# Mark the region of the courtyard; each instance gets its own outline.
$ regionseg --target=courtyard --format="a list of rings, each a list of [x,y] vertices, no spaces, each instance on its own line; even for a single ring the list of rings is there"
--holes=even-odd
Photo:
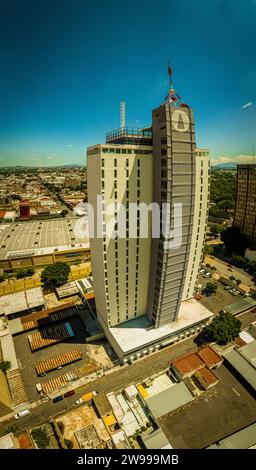
[[[105,340],[90,344],[85,343],[86,333],[85,326],[78,315],[68,318],[68,319],[75,336],[43,349],[31,353],[28,337],[31,333],[30,331],[14,336],[13,337],[16,354],[19,366],[21,370],[22,378],[29,401],[35,401],[39,399],[39,395],[36,389],[36,384],[45,382],[67,373],[78,373],[79,378],[86,370],[87,366],[95,364],[98,368],[103,367],[108,368],[112,366],[112,362],[108,354],[108,349]],[[35,368],[36,363],[49,359],[60,354],[68,352],[78,347],[82,353],[82,359],[76,362],[63,366],[61,370],[55,369],[50,372],[44,377],[38,377]],[[33,334],[39,330],[33,330]]]

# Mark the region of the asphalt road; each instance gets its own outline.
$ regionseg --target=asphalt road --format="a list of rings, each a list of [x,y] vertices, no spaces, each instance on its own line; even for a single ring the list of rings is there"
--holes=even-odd
[[[154,374],[166,369],[172,360],[177,357],[196,350],[197,348],[194,342],[194,336],[174,345],[165,348],[137,361],[131,365],[122,367],[116,371],[95,380],[76,391],[76,394],[55,404],[50,401],[33,409],[28,416],[19,420],[11,419],[0,424],[0,436],[6,434],[8,426],[15,426],[17,430],[23,430],[29,427],[37,426],[47,422],[58,414],[75,406],[75,401],[87,392],[94,390],[106,393],[124,388],[130,384],[139,382]],[[246,329],[252,321],[256,321],[256,313],[251,312],[247,312],[238,316],[242,322],[242,327]]]
[[[211,255],[212,256],[206,256],[204,264],[208,263],[216,267],[218,273],[228,278],[233,275],[236,279],[240,279],[242,283],[252,287],[255,286],[251,276],[242,269],[232,266],[233,271],[232,272],[228,270],[228,266],[226,262],[219,259]]]
[[[85,393],[94,390],[106,393],[116,390],[122,389],[132,383],[142,381],[148,377],[168,367],[170,361],[179,356],[193,351],[197,349],[193,338],[191,337],[178,344],[168,347],[140,360],[129,366],[124,366],[116,371],[97,379],[89,384],[83,387],[72,396],[54,404],[50,401],[31,410],[29,415],[19,420],[11,419],[0,424],[0,435],[5,434],[7,426],[15,426],[17,430],[23,430],[29,427],[40,425],[48,421],[59,413],[71,408],[75,405],[75,401]]]

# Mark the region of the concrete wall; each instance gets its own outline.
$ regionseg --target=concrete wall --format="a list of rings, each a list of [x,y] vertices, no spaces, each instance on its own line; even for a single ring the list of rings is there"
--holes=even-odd
[[[207,225],[209,192],[209,170],[210,166],[209,151],[205,149],[196,149],[195,156],[195,197],[194,212],[191,245],[189,256],[187,272],[183,292],[182,300],[187,300],[193,297],[194,293],[195,285],[197,282],[199,268],[203,258],[203,251]]]

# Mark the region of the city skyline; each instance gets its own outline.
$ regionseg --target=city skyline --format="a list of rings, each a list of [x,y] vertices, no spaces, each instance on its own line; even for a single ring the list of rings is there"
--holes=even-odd
[[[119,126],[119,104],[123,99],[127,105],[127,124],[136,127],[147,125],[150,112],[168,92],[167,62],[169,58],[173,67],[174,88],[178,83],[177,91],[194,110],[196,120],[197,146],[211,148],[211,164],[235,161],[247,163],[253,152],[256,117],[254,91],[256,68],[252,60],[255,51],[253,29],[256,13],[256,3],[251,0],[244,4],[239,1],[222,2],[218,0],[206,5],[200,0],[193,3],[185,0],[177,5],[170,1],[162,1],[160,7],[155,1],[145,2],[127,7],[112,1],[98,8],[84,1],[69,2],[46,1],[42,3],[28,0],[24,2],[2,2],[2,9],[5,22],[1,31],[1,43],[2,73],[0,90],[2,109],[0,121],[1,132],[0,143],[0,166],[25,165],[39,166],[46,165],[84,164],[85,148],[96,142],[101,142],[106,132]]]

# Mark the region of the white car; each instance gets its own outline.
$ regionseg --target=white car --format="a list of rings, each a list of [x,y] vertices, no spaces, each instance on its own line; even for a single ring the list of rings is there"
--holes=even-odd
[[[75,403],[77,404],[75,405],[79,405],[83,403],[84,401],[82,397],[80,398],[78,400],[77,399]]]
[[[15,415],[15,419],[19,419],[28,415],[31,412],[27,409],[23,409],[25,410],[22,410],[16,414]]]
[[[203,268],[199,270],[200,275],[201,274],[204,274],[205,272],[205,268],[204,270]]]
[[[207,278],[211,277],[211,273],[210,272],[206,272],[203,277],[206,278]]]

